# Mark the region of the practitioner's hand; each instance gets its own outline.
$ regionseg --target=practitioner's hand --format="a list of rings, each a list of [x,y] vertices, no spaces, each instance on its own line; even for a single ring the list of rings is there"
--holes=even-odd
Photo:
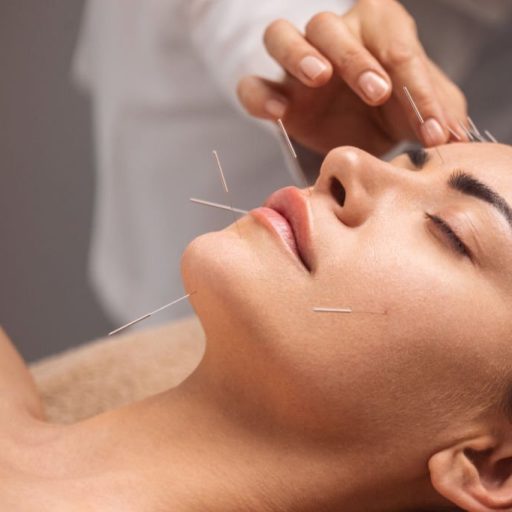
[[[309,148],[324,153],[339,145],[355,145],[379,156],[401,140],[416,138],[429,147],[452,139],[448,127],[459,135],[462,140],[467,140],[458,122],[466,119],[466,102],[462,93],[427,56],[418,39],[414,20],[396,0],[359,0],[351,11],[342,16],[327,12],[315,15],[309,22],[304,36],[286,20],[278,20],[269,25],[265,34],[265,44],[269,53],[287,72],[282,82],[278,83],[253,76],[243,78],[238,84],[238,95],[244,107],[254,116],[267,119],[282,118],[288,132],[293,138]],[[407,86],[425,121],[422,126],[403,92],[403,85]]]

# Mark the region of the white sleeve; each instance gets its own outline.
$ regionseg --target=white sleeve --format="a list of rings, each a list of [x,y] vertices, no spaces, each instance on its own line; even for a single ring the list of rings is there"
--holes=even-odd
[[[315,14],[322,11],[331,11],[341,14],[345,12],[354,4],[354,0],[184,0],[185,13],[190,36],[194,47],[221,91],[232,103],[238,106],[236,95],[236,84],[241,77],[248,74],[257,74],[277,81],[282,75],[282,70],[266,52],[263,43],[263,36],[266,26],[272,21],[279,18],[287,19],[302,31],[310,18]]]

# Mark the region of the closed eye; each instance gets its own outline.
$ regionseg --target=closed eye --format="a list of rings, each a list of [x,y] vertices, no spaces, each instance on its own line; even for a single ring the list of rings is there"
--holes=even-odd
[[[469,258],[472,259],[472,253],[466,245],[461,239],[454,231],[449,225],[448,223],[438,216],[427,213],[424,215],[435,224],[448,241],[451,246],[457,253]]]

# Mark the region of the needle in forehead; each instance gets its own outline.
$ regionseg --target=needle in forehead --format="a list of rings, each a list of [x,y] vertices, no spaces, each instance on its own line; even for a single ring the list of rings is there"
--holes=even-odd
[[[448,128],[449,132],[459,141],[463,140],[462,139],[459,134],[458,134],[453,130],[449,127]]]
[[[476,138],[474,134],[460,121],[459,120],[459,125],[466,135],[471,142],[475,142],[476,140]]]
[[[160,307],[152,312],[147,313],[112,331],[107,334],[110,336],[116,334],[129,327],[144,320],[161,311],[189,297],[196,292],[192,292],[188,294]]]
[[[482,142],[485,142],[485,138],[482,135],[473,121],[470,116],[467,116],[467,119],[472,131],[472,133],[476,139]]]
[[[404,84],[403,89],[405,94],[418,119],[419,120],[421,125],[424,125],[425,123],[423,116],[422,116],[407,87]],[[438,148],[437,147],[433,148],[435,149],[442,163],[443,161],[444,164],[444,160]]]
[[[422,116],[407,87],[404,84],[403,89],[409,102],[413,109],[421,124],[424,124],[424,120]]]
[[[467,116],[467,121],[470,126],[469,130],[463,123],[459,121],[459,124],[468,137],[471,142],[476,142],[478,141],[483,142],[487,142],[489,141],[494,143],[498,143],[498,141],[488,130],[484,130],[484,133],[487,139],[483,136],[470,116]]]
[[[498,141],[492,134],[492,133],[487,130],[484,130],[485,135],[486,135],[491,142],[498,143]]]
[[[229,190],[227,184],[220,161],[218,154],[216,150],[213,150],[212,152],[217,164],[223,186],[226,194],[229,195]],[[230,209],[231,209],[234,220],[234,222],[240,238],[242,238],[241,235],[239,227],[237,221],[236,216],[230,201],[229,203],[230,205]]]

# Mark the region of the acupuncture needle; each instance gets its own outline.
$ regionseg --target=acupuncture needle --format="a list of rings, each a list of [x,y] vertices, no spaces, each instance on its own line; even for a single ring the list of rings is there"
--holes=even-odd
[[[298,160],[298,158],[295,150],[288,135],[281,118],[277,118],[277,122],[281,130],[283,136],[286,142],[291,154],[294,159]],[[311,195],[310,187],[303,169],[299,164],[297,164],[303,180],[305,186],[308,190],[309,194]]]
[[[192,292],[169,303],[164,305],[153,311],[141,316],[118,328],[108,333],[108,336],[114,335],[127,328],[146,319],[163,310],[189,297],[196,292]]]
[[[314,312],[329,313],[352,313],[352,309],[350,308],[339,308],[319,307],[314,307],[312,308]]]
[[[459,124],[462,129],[468,138],[470,142],[475,142],[476,140],[476,139],[473,133],[460,121],[459,120]]]
[[[459,141],[463,140],[462,139],[459,134],[458,134],[453,130],[449,127],[448,126],[448,131]]]
[[[212,207],[223,209],[242,214],[247,214],[250,213],[246,210],[235,208],[230,206],[217,203],[200,199],[196,198],[190,198],[189,200],[192,202]]]
[[[409,102],[415,113],[417,117],[420,122],[420,124],[424,125],[425,121],[419,110],[410,93],[407,87],[404,84],[403,89]],[[443,159],[439,150],[437,147],[434,147],[442,163],[443,162],[444,164],[444,159]]]
[[[484,130],[485,135],[487,136],[489,140],[495,143],[498,143],[498,141],[488,130]]]
[[[297,155],[289,137],[282,121],[279,117],[277,121],[277,122],[281,130],[287,144],[290,151],[290,152],[295,159],[297,159]]]
[[[480,141],[483,142],[485,141],[484,137],[481,134],[476,125],[473,121],[470,116],[467,116],[468,123],[469,123],[474,136]]]
[[[311,311],[318,313],[340,313],[344,314],[355,313],[360,313],[378,315],[386,315],[387,313],[386,311],[382,312],[372,311],[359,310],[355,310],[349,307],[342,308],[326,307],[313,307]]]
[[[228,196],[229,198],[229,191],[218,154],[217,150],[213,150],[212,152],[217,164],[223,186],[225,192]],[[231,202],[231,200],[229,200],[229,205],[233,215],[234,222],[240,238],[242,238],[241,235],[239,227],[237,221],[236,215],[233,209]]]

